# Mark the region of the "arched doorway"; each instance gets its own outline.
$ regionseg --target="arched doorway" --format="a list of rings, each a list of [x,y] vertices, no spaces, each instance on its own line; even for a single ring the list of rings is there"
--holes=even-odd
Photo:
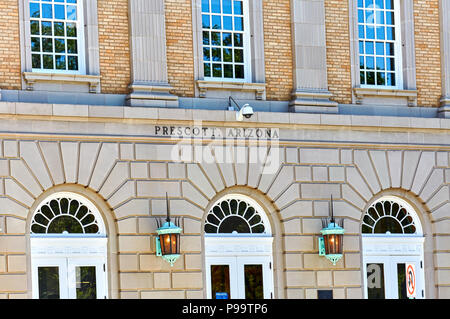
[[[364,297],[370,299],[404,299],[413,298],[420,299],[425,298],[424,271],[424,238],[421,223],[415,210],[409,203],[400,198],[392,196],[384,196],[370,205],[365,214],[362,221],[362,238],[364,278]]]
[[[207,214],[204,227],[205,235],[205,253],[207,298],[218,299],[268,299],[273,298],[273,269],[272,245],[273,239],[270,224],[263,208],[252,198],[239,194],[231,194],[223,197],[214,204]]]
[[[102,299],[108,297],[107,280],[107,240],[104,222],[96,206],[86,198],[77,194],[68,192],[58,192],[49,196],[38,205],[33,214],[30,226],[30,236],[32,279],[32,297],[36,299]]]

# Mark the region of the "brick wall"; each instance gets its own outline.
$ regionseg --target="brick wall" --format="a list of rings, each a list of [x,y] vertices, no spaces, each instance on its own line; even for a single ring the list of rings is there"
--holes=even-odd
[[[99,40],[101,80],[102,93],[110,93],[121,94],[128,93],[128,86],[130,83],[130,51],[128,21],[128,0],[98,0],[98,18]]]
[[[185,97],[194,97],[194,70],[193,47],[192,9],[191,0],[165,0],[166,30],[166,43],[167,57],[168,79],[169,83],[174,89],[174,94]]]
[[[293,87],[293,61],[292,52],[290,3],[290,0],[263,0],[264,35],[265,72],[267,88],[266,94],[267,100],[290,100]]]
[[[439,101],[442,93],[441,80],[440,37],[439,14],[439,0],[416,0],[414,4],[415,52],[416,62],[416,78],[418,93],[418,106],[439,106]]]
[[[349,24],[349,14],[348,1],[338,0],[325,0],[325,15],[326,35],[327,57],[327,63],[328,89],[334,95],[331,99],[339,103],[348,104],[352,102],[351,66],[350,51]]]
[[[0,3],[1,20],[0,18],[0,89],[21,89],[21,78],[19,33],[18,0],[2,0]]]

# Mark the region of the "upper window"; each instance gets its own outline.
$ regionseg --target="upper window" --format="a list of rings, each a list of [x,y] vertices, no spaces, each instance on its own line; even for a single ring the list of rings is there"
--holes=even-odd
[[[202,21],[203,59],[204,75],[205,79],[212,79],[238,81],[245,81],[250,79],[249,43],[248,6],[247,0],[202,0]]]
[[[29,0],[30,18],[30,37],[31,45],[32,71],[47,72],[84,73],[84,33],[82,0]]]
[[[398,0],[358,0],[358,23],[359,45],[360,83],[362,87],[381,87],[400,88],[402,85],[401,62],[401,54],[399,2]]]
[[[362,234],[421,234],[420,222],[418,221],[415,213],[411,206],[402,200],[391,198],[384,198],[372,204],[368,209],[363,219],[362,226]]]

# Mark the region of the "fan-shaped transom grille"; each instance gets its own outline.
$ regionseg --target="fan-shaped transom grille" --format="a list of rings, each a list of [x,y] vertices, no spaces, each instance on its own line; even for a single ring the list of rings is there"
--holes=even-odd
[[[31,234],[100,234],[100,228],[94,213],[89,209],[87,205],[83,203],[78,199],[65,196],[64,198],[63,196],[50,199],[40,206],[34,215],[31,225]]]
[[[217,203],[209,212],[206,218],[205,227],[205,233],[254,233],[259,234],[267,232],[265,226],[260,214],[255,207],[248,202],[240,199],[225,199]]]
[[[383,234],[387,233],[398,234],[415,234],[417,230],[413,217],[407,207],[393,200],[380,200],[369,207],[363,219],[362,228],[362,233],[371,234]]]

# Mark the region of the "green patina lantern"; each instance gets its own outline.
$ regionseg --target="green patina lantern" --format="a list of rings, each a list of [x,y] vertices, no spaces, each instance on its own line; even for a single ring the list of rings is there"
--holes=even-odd
[[[161,257],[167,261],[172,267],[175,262],[180,256],[180,234],[182,229],[175,224],[170,221],[170,215],[169,204],[166,192],[167,210],[167,215],[166,222],[162,226],[157,229],[156,246],[156,255]]]
[[[344,228],[336,223],[333,216],[333,207],[332,196],[331,199],[331,221],[327,224],[328,220],[324,220],[325,227],[320,231],[322,236],[319,239],[319,256],[325,256],[329,260],[335,265],[342,258],[343,252],[343,236],[345,232]]]

